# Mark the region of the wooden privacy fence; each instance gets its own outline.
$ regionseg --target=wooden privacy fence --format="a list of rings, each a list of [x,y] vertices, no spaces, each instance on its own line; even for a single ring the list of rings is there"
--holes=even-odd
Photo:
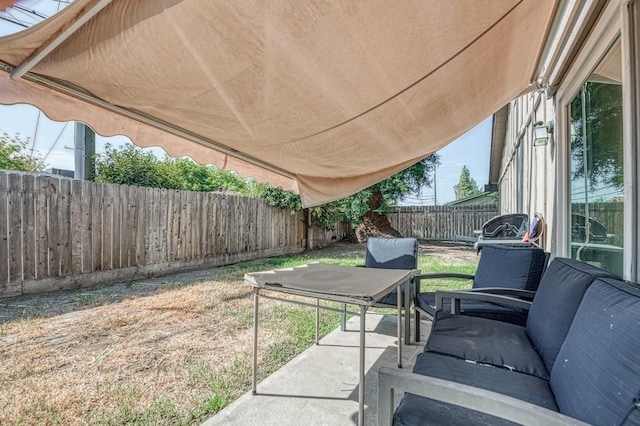
[[[392,210],[388,215],[391,225],[404,236],[430,240],[453,240],[458,236],[474,237],[474,230],[480,230],[485,222],[498,214],[498,204],[482,204],[484,205],[440,206],[402,206]]]
[[[266,200],[214,193],[193,192],[96,183],[51,176],[0,171],[0,297],[4,297],[82,287],[139,278],[203,266],[216,266],[259,258],[296,253],[304,250],[308,235],[316,245],[345,236],[348,228],[338,224],[337,231],[323,232],[312,228],[308,234],[304,230],[303,212],[292,215],[290,211],[268,206]]]

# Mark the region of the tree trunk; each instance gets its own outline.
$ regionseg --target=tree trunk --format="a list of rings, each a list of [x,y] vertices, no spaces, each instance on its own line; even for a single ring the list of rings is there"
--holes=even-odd
[[[363,243],[367,241],[368,237],[394,238],[403,237],[400,233],[390,225],[388,218],[384,215],[380,215],[376,212],[380,207],[384,201],[381,191],[375,191],[370,201],[371,210],[362,216],[362,223],[356,228],[355,233],[358,242]]]

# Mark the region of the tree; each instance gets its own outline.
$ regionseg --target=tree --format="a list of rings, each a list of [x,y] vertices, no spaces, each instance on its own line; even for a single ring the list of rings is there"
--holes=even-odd
[[[618,84],[591,82],[587,82],[571,104],[571,113],[572,135],[571,141],[572,173],[572,179],[582,178],[587,180],[592,191],[596,190],[598,186],[609,187],[621,190],[624,182],[623,165],[623,150],[622,87]],[[586,177],[585,174],[585,153],[586,157]]]
[[[312,224],[322,229],[330,229],[337,222],[341,220],[345,221],[351,225],[360,241],[365,240],[368,235],[376,234],[399,235],[390,225],[386,216],[391,205],[395,204],[404,197],[412,193],[417,193],[424,186],[430,187],[432,183],[432,177],[436,167],[439,163],[439,158],[437,154],[433,154],[404,170],[349,197],[309,209],[312,220]],[[300,198],[294,193],[271,188],[260,183],[252,194],[268,199],[271,205],[290,208],[295,211],[301,208]]]
[[[249,186],[246,181],[233,172],[227,172],[219,170],[214,166],[197,164],[191,160],[186,158],[180,158],[173,161],[182,178],[182,189],[194,191],[201,191],[210,192],[222,189],[237,192],[246,196],[249,192]],[[164,161],[172,161],[167,159]]]
[[[29,172],[44,171],[45,167],[44,161],[36,155],[27,152],[27,141],[23,141],[19,136],[13,136],[3,133],[0,137],[0,169],[25,171]]]
[[[187,158],[172,159],[166,156],[163,160],[158,160],[152,152],[146,152],[131,144],[127,144],[118,149],[108,144],[105,147],[105,153],[96,156],[96,182],[111,183],[160,188],[210,192],[222,189],[238,192],[245,195],[249,193],[249,186],[246,181],[233,172],[225,172],[209,165],[200,165]]]
[[[95,160],[95,182],[122,184],[137,186],[173,189],[182,189],[182,180],[178,170],[172,163],[158,160],[152,152],[145,152],[131,144],[127,144],[118,149],[106,143],[105,153],[96,155]]]
[[[474,179],[470,175],[469,169],[464,165],[460,177],[458,184],[454,185],[454,190],[456,199],[460,199],[474,195],[480,192],[478,185]]]

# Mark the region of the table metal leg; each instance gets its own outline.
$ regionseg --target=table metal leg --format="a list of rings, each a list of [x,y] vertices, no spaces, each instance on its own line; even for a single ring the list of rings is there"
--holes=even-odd
[[[359,369],[360,367],[359,376],[359,402],[358,425],[363,426],[364,424],[364,407],[365,385],[365,330],[366,306],[360,306],[360,356]]]
[[[397,344],[398,352],[397,350],[398,362],[398,368],[402,368],[402,319],[401,315],[402,309],[402,295],[401,286],[398,286],[397,291],[397,310],[398,308],[397,317]]]
[[[315,320],[315,342],[317,346],[319,343],[319,308],[320,304],[319,299],[316,299],[316,303]]]
[[[252,380],[252,394],[255,395],[257,394],[257,365],[258,331],[258,309],[259,289],[254,287],[254,310],[253,349],[253,357]]]
[[[410,306],[410,302],[411,282],[407,282],[405,286],[404,297],[404,303],[405,325],[405,329],[404,336],[405,334],[404,344],[409,345],[411,344],[410,327],[411,313]]]

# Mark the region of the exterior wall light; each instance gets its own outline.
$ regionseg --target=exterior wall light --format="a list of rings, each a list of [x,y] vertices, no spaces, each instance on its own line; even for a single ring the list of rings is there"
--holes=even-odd
[[[542,121],[538,121],[533,124],[533,146],[542,146],[547,144],[549,140],[551,134],[553,134],[554,128],[554,121],[549,121],[546,126]]]

